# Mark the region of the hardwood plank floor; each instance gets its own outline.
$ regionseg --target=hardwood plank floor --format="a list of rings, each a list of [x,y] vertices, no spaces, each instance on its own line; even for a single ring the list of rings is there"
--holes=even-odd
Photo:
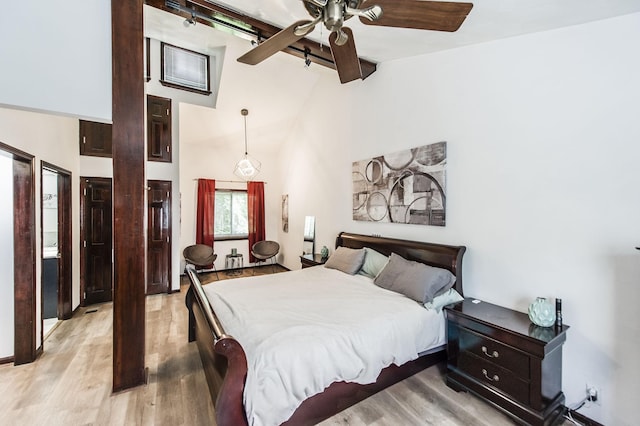
[[[112,383],[112,303],[107,303],[79,309],[72,319],[62,322],[45,341],[43,355],[34,363],[18,366],[7,364],[0,366],[0,425],[215,425],[213,409],[209,399],[207,386],[195,343],[187,343],[187,311],[183,302],[187,287],[183,285],[179,293],[148,296],[146,300],[147,339],[146,344],[146,365],[148,369],[148,384],[116,394],[111,393]],[[513,425],[508,418],[471,395],[452,391],[443,382],[443,365],[436,365],[350,408],[323,422],[323,426],[352,425]],[[203,281],[215,280],[215,274],[203,274]],[[270,273],[270,267],[262,267],[257,273]],[[224,272],[218,272],[221,279],[228,278]],[[250,275],[252,269],[246,269],[243,274]]]

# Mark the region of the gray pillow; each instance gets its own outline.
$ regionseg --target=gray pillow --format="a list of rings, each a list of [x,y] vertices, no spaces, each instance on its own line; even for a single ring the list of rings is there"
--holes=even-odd
[[[324,266],[327,268],[336,269],[346,273],[352,275],[359,271],[364,261],[365,255],[364,249],[352,249],[344,247],[338,247],[334,253],[329,257]]]
[[[400,293],[421,303],[433,302],[434,297],[443,293],[452,287],[455,282],[455,277],[450,271],[407,260],[396,254],[392,253],[388,263],[385,267],[374,280],[375,284],[383,288]]]
[[[364,248],[366,255],[362,267],[357,274],[367,276],[371,278],[375,278],[386,265],[389,259],[388,257],[370,248],[366,247]]]

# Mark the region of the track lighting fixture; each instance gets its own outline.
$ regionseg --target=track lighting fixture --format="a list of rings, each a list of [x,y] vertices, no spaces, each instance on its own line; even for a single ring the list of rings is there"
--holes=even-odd
[[[308,47],[305,47],[304,52],[304,56],[305,68],[309,68],[309,67],[311,64],[311,59],[309,58],[310,50]]]
[[[196,19],[196,14],[195,10],[192,10],[191,13],[191,17],[187,17],[184,22],[185,27],[189,27],[191,25],[195,26],[197,22]]]

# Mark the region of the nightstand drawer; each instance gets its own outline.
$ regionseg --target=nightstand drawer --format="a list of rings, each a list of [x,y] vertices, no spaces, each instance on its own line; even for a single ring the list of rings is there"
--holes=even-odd
[[[508,395],[513,399],[525,404],[529,404],[529,383],[516,376],[509,370],[502,368],[491,362],[485,360],[469,352],[460,352],[458,360],[458,368],[464,372],[485,384],[492,386],[498,389]]]
[[[478,356],[478,358],[488,361],[498,366],[509,370],[522,379],[529,380],[530,375],[529,357],[526,355],[494,340],[466,329],[460,327],[459,334],[459,341],[460,351],[468,351]]]

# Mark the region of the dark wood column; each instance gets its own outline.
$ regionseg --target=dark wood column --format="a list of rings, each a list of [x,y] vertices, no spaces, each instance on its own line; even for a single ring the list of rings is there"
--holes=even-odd
[[[113,197],[114,264],[113,333],[113,392],[137,386],[145,382],[144,352],[145,348],[145,234],[144,224],[145,202],[145,169],[144,128],[143,7],[143,0],[111,1],[112,15],[112,85]]]

